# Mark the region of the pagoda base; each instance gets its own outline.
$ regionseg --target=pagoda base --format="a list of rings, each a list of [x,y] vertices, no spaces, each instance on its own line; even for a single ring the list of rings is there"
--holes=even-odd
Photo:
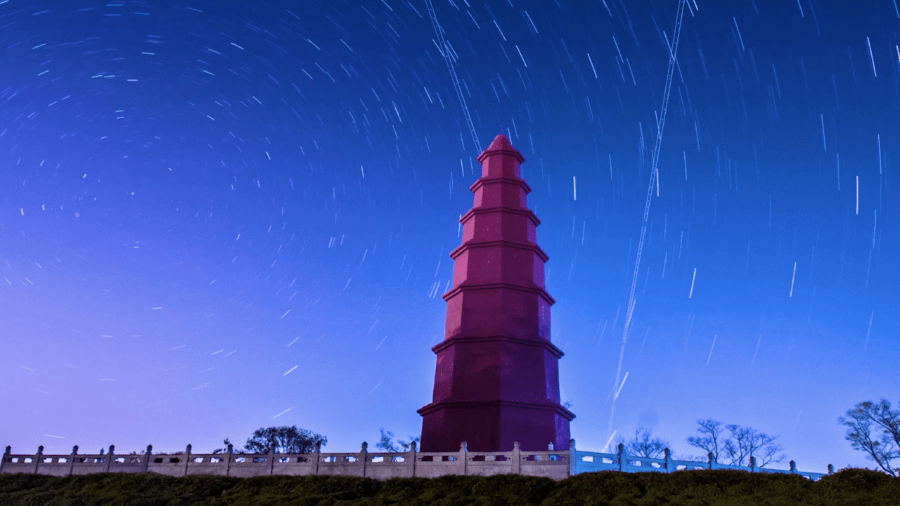
[[[555,450],[568,450],[570,437],[569,423],[576,415],[557,404],[533,404],[500,400],[490,401],[465,401],[433,403],[418,410],[423,419],[420,452],[458,452],[462,442],[466,441],[468,451],[486,452],[513,451],[514,442],[519,442],[521,451],[547,451],[549,443],[553,443]]]

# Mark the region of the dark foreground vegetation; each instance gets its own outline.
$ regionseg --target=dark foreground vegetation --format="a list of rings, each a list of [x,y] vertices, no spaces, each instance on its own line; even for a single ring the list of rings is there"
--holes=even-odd
[[[577,505],[695,505],[772,505],[837,505],[900,506],[900,479],[873,471],[847,468],[815,483],[798,476],[722,470],[708,471],[682,471],[669,474],[601,472],[581,474],[559,482],[544,478],[510,475],[479,477],[448,476],[431,480],[422,478],[403,478],[382,482],[369,479],[337,476],[229,478],[216,476],[195,476],[175,478],[152,474],[98,474],[63,478],[22,474],[0,475],[0,504],[38,506],[112,505],[147,506],[178,505],[264,505],[268,506],[309,505],[532,505],[556,506]]]

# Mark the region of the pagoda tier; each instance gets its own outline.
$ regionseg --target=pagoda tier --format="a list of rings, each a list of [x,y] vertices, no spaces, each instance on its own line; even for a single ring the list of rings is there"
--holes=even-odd
[[[550,340],[550,306],[555,302],[544,288],[544,263],[549,259],[536,243],[536,227],[540,222],[526,205],[526,195],[532,190],[520,177],[520,164],[525,160],[502,133],[477,157],[482,166],[482,176],[469,188],[474,194],[474,207],[459,220],[463,226],[462,244],[449,255],[454,259],[453,288],[443,296],[447,306],[444,341],[432,348],[437,356],[433,401],[417,411],[423,418],[421,452],[458,451],[464,441],[470,451],[511,451],[516,441],[524,451],[546,450],[551,442],[556,450],[567,450],[569,445],[569,422],[576,416],[559,403],[558,360],[564,355]]]

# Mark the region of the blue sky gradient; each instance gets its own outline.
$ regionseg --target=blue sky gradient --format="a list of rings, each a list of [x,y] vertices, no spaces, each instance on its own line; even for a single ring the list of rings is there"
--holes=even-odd
[[[481,173],[475,157],[501,131],[525,157],[521,173],[533,190],[527,202],[539,218],[538,244],[548,255],[546,288],[554,299],[551,340],[567,354],[560,361],[560,392],[577,416],[570,427],[580,449],[601,451],[613,433],[631,435],[640,423],[671,442],[676,456],[701,454],[685,442],[701,417],[750,426],[776,436],[801,470],[873,465],[851,449],[836,418],[862,400],[899,400],[898,205],[893,193],[894,153],[900,140],[900,13],[892,0],[834,3],[811,1],[688,2],[659,161],[660,187],[653,199],[636,290],[634,318],[616,379],[654,144],[677,1],[434,1],[480,144],[474,146],[423,1],[124,2],[9,0],[0,7],[0,230],[0,444],[22,452],[68,453],[76,443],[86,452],[115,444],[120,453],[139,449],[213,451],[226,437],[241,444],[259,427],[296,425],[328,436],[327,451],[356,451],[362,441],[377,442],[380,426],[404,436],[421,431],[417,409],[431,401],[435,358],[429,348],[442,340],[446,292],[454,267],[448,255],[460,242],[458,218],[473,205],[468,187]]]

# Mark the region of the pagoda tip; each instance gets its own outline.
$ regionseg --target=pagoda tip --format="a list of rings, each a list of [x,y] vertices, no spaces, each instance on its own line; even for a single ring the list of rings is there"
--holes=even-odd
[[[513,148],[510,142],[504,134],[500,133],[494,139],[490,145],[488,146],[487,151],[500,150],[512,150]]]
[[[478,160],[479,162],[483,162],[486,157],[493,152],[494,154],[501,153],[510,154],[518,159],[519,163],[523,163],[524,159],[520,152],[513,147],[507,137],[501,133],[497,135],[488,147],[479,155]]]

